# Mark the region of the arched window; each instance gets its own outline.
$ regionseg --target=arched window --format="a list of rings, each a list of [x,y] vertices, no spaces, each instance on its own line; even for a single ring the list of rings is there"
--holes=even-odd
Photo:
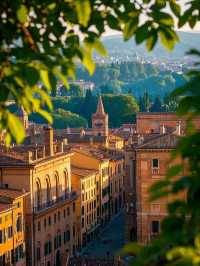
[[[70,187],[69,176],[67,170],[65,170],[64,173],[65,189],[64,187],[65,193],[66,193],[70,192]]]
[[[57,172],[55,175],[55,194],[56,200],[59,196],[59,178]]]
[[[50,182],[49,178],[46,178],[46,203],[49,204],[51,200],[51,189]]]
[[[36,208],[39,210],[41,206],[41,185],[39,180],[37,180],[36,183],[36,192],[35,196],[36,204]]]

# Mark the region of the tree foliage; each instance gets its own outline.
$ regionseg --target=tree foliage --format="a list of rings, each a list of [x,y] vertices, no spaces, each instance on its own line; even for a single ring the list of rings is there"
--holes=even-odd
[[[135,98],[131,95],[123,94],[113,95],[115,94],[104,94],[102,96],[105,109],[109,116],[109,127],[119,127],[124,123],[131,122],[135,122],[135,115],[138,110],[139,112],[139,107],[137,102]],[[92,125],[91,117],[92,119],[92,114],[96,112],[97,102],[99,97],[94,95],[90,90],[87,90],[85,97],[71,97],[69,98],[57,97],[52,100],[54,108],[58,109],[60,108],[77,114],[81,117],[85,118],[89,127],[91,127]]]
[[[91,74],[94,72],[95,66],[92,56],[94,49],[103,56],[107,54],[99,38],[105,31],[107,27],[123,32],[124,39],[128,41],[134,34],[137,44],[141,43],[145,41],[148,49],[152,49],[159,37],[165,47],[172,49],[178,40],[178,38],[174,30],[174,18],[165,11],[165,7],[169,3],[172,11],[176,16],[180,16],[178,5],[173,0],[159,1],[151,1],[145,0],[141,1],[103,0],[86,0],[82,1],[78,0],[57,2],[53,0],[42,1],[38,0],[6,0],[1,2],[0,7],[1,22],[0,31],[1,38],[0,43],[1,48],[0,55],[0,63],[1,67],[0,72],[1,81],[0,110],[0,123],[1,131],[6,129],[7,135],[7,144],[13,138],[19,143],[23,138],[23,131],[19,121],[16,117],[8,111],[6,101],[10,99],[14,99],[18,105],[23,107],[29,114],[32,112],[38,112],[51,123],[52,118],[47,111],[43,108],[45,105],[52,110],[52,104],[49,95],[51,91],[56,89],[56,84],[58,79],[62,81],[65,86],[68,87],[67,77],[75,78],[75,62],[79,61],[86,67]],[[180,21],[181,26],[185,24],[185,16],[188,18],[193,13],[189,11]],[[196,21],[196,16],[194,20],[190,18],[190,24],[195,25]],[[12,124],[19,125],[21,134]],[[142,21],[145,16],[146,20]]]
[[[106,52],[99,39],[106,27],[123,32],[124,39],[128,41],[133,35],[138,45],[144,41],[148,50],[153,49],[159,37],[164,47],[171,50],[178,41],[178,37],[175,31],[175,16],[180,29],[187,23],[192,29],[200,19],[200,11],[199,0],[190,0],[183,12],[177,0],[143,0],[139,1],[123,0],[72,0],[56,2],[52,0],[5,0],[0,3],[1,24],[0,29],[0,75],[1,79],[0,100],[0,131],[7,130],[7,143],[13,138],[19,143],[23,138],[23,129],[19,121],[9,110],[6,103],[8,99],[14,99],[19,106],[23,106],[28,113],[35,112],[39,113],[50,122],[53,122],[51,117],[44,107],[53,108],[49,95],[56,87],[57,78],[61,80],[67,88],[67,77],[75,77],[75,61],[80,60],[90,73],[94,72],[95,64],[92,59],[92,53],[95,49],[104,56]],[[188,135],[182,138],[174,156],[179,156],[188,163],[188,174],[177,179],[171,177],[181,172],[181,166],[171,169],[166,179],[157,184],[152,189],[154,200],[163,193],[174,194],[181,191],[187,191],[187,201],[174,201],[168,207],[169,214],[162,224],[162,231],[160,237],[147,247],[133,246],[132,250],[138,255],[134,265],[140,265],[193,266],[200,265],[200,228],[199,224],[200,218],[200,207],[199,203],[200,187],[199,173],[200,169],[200,133],[194,130],[190,120],[200,114],[200,95],[199,91],[200,75],[197,67],[190,74],[190,81],[184,86],[176,90],[172,95],[180,98],[177,114],[188,116]],[[199,51],[191,51],[196,56],[200,55]]]

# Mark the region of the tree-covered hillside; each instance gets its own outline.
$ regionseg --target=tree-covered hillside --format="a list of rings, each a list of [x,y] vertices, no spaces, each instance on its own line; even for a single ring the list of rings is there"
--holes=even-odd
[[[133,96],[125,94],[114,95],[112,94],[104,94],[102,96],[105,109],[109,116],[109,127],[118,127],[122,124],[128,122],[135,122],[135,115],[138,110],[139,112],[139,106],[136,99]],[[53,98],[53,104],[55,109],[61,108],[69,111],[78,115],[86,120],[89,127],[91,127],[91,118],[93,113],[95,113],[97,104],[98,96],[93,95],[90,90],[88,90],[85,97],[70,97],[72,98],[66,97],[67,98],[59,97]]]
[[[158,95],[163,98],[167,94],[168,94],[174,89],[182,85],[187,81],[185,75],[170,71],[165,71],[158,69],[160,68],[152,64],[148,63],[143,64],[138,62],[125,62],[119,64],[115,63],[109,64],[98,64],[95,71],[93,76],[90,76],[88,72],[84,68],[80,67],[78,68],[76,73],[78,78],[86,81],[90,81],[94,82],[96,86],[95,90],[96,94],[101,93],[107,94],[128,93],[133,95],[138,98],[146,92],[148,92],[154,98]]]
[[[173,60],[179,60],[184,59],[182,58],[186,56],[186,54],[190,49],[194,48],[198,49],[200,45],[200,33],[187,32],[183,32],[179,31],[180,32],[177,32],[179,37],[181,41],[175,45],[175,46],[174,50],[170,52],[163,48],[159,41],[156,45],[154,49],[154,50],[149,53],[147,51],[144,44],[139,45],[136,45],[135,40],[131,39],[126,42],[124,42],[122,35],[119,34],[110,36],[106,36],[102,39],[105,46],[109,53],[112,54],[118,53],[125,54],[135,54],[136,52],[140,54],[149,57],[153,56],[151,57],[163,58]]]

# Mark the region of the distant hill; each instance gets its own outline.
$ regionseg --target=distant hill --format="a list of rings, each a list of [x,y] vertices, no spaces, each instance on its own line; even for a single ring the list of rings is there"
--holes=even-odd
[[[126,54],[138,52],[137,53],[147,56],[151,56],[155,57],[173,59],[178,60],[183,58],[184,57],[186,52],[192,48],[197,48],[197,50],[200,46],[200,33],[178,32],[181,41],[176,46],[173,52],[169,52],[164,49],[159,42],[153,50],[153,52],[149,53],[146,51],[145,46],[144,44],[137,46],[135,43],[134,39],[132,39],[126,42],[124,42],[122,36],[120,35],[114,35],[103,37],[103,42],[106,47],[110,53],[122,53]]]

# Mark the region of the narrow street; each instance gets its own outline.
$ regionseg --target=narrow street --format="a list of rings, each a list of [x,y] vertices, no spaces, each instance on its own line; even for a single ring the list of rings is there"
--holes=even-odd
[[[98,238],[90,243],[85,250],[84,249],[83,255],[90,257],[101,258],[111,258],[115,256],[117,256],[118,251],[123,247],[124,243],[124,211],[121,211],[117,216],[113,218],[113,220],[109,223],[98,237]]]

